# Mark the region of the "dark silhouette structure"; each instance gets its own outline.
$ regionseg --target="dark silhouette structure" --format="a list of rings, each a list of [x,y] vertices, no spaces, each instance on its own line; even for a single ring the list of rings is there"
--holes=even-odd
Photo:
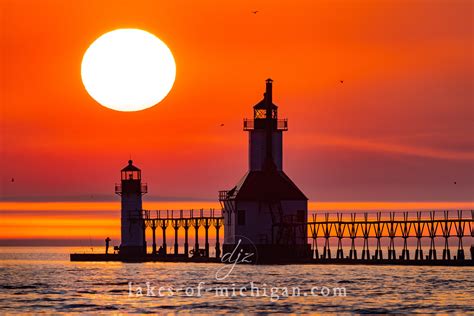
[[[133,165],[133,161],[129,159],[128,165],[121,170],[121,183],[115,185],[115,193],[121,196],[121,237],[120,254],[127,256],[140,256],[146,254],[146,248],[145,229],[142,216],[142,195],[147,193],[147,185],[141,182],[141,170],[137,167]]]
[[[314,212],[307,223],[308,233],[307,239],[311,244],[310,257],[285,261],[288,263],[345,264],[367,264],[470,266],[474,266],[474,246],[469,246],[470,259],[465,255],[464,242],[471,241],[474,235],[474,211],[430,211],[424,212],[326,213],[322,214]],[[130,261],[221,262],[222,251],[221,236],[224,218],[219,210],[181,210],[177,211],[165,210],[151,211],[143,210],[141,216],[145,232],[161,227],[163,231],[162,237],[158,238],[153,233],[153,244],[158,245],[161,241],[160,250],[142,255],[131,256],[125,253],[103,255],[99,254],[71,254],[71,261]],[[173,251],[169,254],[164,251],[167,238],[174,237]],[[191,241],[188,233],[190,229],[198,234],[193,247],[189,246]],[[416,244],[415,253],[411,252],[408,246],[410,242]],[[456,240],[455,254],[450,244],[450,240]],[[179,241],[178,232],[184,233],[184,240]],[[198,243],[204,238],[204,248]],[[440,241],[444,241],[440,250]],[[256,263],[273,263],[263,261]],[[294,222],[295,227],[301,225]]]
[[[249,170],[239,182],[231,190],[218,192],[223,209],[225,235],[223,253],[231,253],[237,245],[247,252],[258,251],[258,261],[272,263],[309,258],[310,250],[307,240],[307,198],[283,171],[283,152],[282,148],[283,132],[288,131],[288,120],[278,118],[278,108],[273,102],[272,79],[266,79],[266,89],[263,99],[253,107],[253,119],[244,121],[244,131],[249,132]]]
[[[229,190],[218,192],[222,210],[143,210],[142,205],[142,195],[147,193],[147,184],[142,182],[141,170],[129,160],[128,165],[121,170],[121,183],[115,185],[115,193],[121,196],[121,243],[117,254],[108,254],[110,238],[106,238],[106,254],[71,254],[71,261],[137,261],[220,262],[224,254],[228,254],[238,247],[245,253],[256,252],[252,259],[252,263],[308,263],[331,264],[386,264],[409,265],[450,265],[473,266],[474,247],[470,246],[471,260],[466,259],[463,246],[466,239],[472,242],[474,235],[474,212],[452,211],[410,212],[344,213],[308,214],[307,204],[308,199],[283,171],[283,153],[282,148],[283,132],[288,131],[288,120],[278,118],[278,107],[273,103],[272,80],[268,78],[264,98],[253,107],[253,118],[244,120],[244,129],[249,135],[249,170],[238,183]],[[146,233],[151,230],[152,243],[151,253],[147,252]],[[448,241],[454,238],[457,242],[457,253],[453,256]],[[408,246],[411,240],[416,242],[416,251],[411,254]],[[429,249],[424,254],[421,240],[429,240]],[[436,244],[439,240],[444,242],[442,254],[437,252]],[[361,241],[363,249],[356,247],[357,241]]]

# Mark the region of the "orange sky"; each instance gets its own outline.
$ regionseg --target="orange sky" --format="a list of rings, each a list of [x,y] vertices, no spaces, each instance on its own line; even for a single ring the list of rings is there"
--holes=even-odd
[[[7,201],[113,200],[113,185],[119,178],[119,172],[131,154],[149,186],[149,199],[190,199],[215,200],[218,190],[231,188],[247,169],[247,136],[242,130],[242,118],[251,116],[251,107],[261,99],[266,77],[274,78],[274,102],[280,106],[280,116],[289,118],[289,129],[284,138],[284,168],[312,201],[473,201],[474,184],[473,3],[467,0],[394,1],[254,1],[122,1],[3,0],[0,4],[1,17],[0,96],[1,100],[0,135],[0,197]],[[154,108],[135,113],[121,113],[100,106],[87,94],[81,82],[80,65],[85,50],[100,35],[115,28],[142,28],[161,38],[173,52],[177,66],[177,79],[168,97]]]
[[[111,237],[115,244],[120,241],[120,204],[116,202],[0,202],[0,215],[2,219],[0,226],[0,245],[22,245],[26,244],[41,245],[51,244],[51,239],[61,240],[63,244],[88,246],[91,241],[95,244],[103,245],[104,236]],[[375,219],[374,211],[389,211],[412,210],[423,211],[422,216],[428,216],[427,210],[443,210],[474,209],[473,202],[335,202],[309,202],[309,210],[317,210],[319,220],[324,218],[324,213],[329,212],[335,218],[335,213],[346,210],[364,212],[369,212],[371,219]],[[197,208],[206,208],[204,214],[208,216],[210,207],[219,210],[219,202],[197,201],[193,202],[179,201],[155,202],[147,201],[146,208],[164,210],[160,213],[164,216],[165,210],[194,209],[198,215]],[[174,230],[170,227],[167,233],[169,240],[173,239]],[[147,236],[151,244],[151,230],[147,229]],[[184,229],[179,229],[180,238],[184,238]],[[216,237],[212,228],[210,233],[211,239]],[[443,216],[443,212],[438,212],[437,217]],[[452,212],[449,217],[455,217],[456,213]],[[414,217],[416,213],[410,213],[410,217]],[[175,212],[173,216],[177,216],[180,212]],[[463,215],[469,217],[469,211]],[[161,230],[158,236],[161,240]],[[396,215],[401,218],[401,213]],[[204,238],[204,233],[199,234]],[[190,235],[193,241],[194,235]],[[187,217],[188,212],[184,212]]]

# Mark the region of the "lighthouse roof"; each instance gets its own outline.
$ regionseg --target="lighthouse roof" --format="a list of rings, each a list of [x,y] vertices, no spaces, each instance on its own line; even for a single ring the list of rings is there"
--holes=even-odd
[[[139,168],[133,165],[133,161],[131,160],[129,160],[128,163],[128,165],[120,171],[142,171]]]
[[[263,99],[252,108],[256,109],[266,109],[266,103],[265,98]],[[278,107],[274,104],[272,102],[272,109],[277,109]]]
[[[304,194],[283,171],[274,170],[258,171],[249,171],[229,193],[235,196],[235,200],[244,200],[248,201],[259,200],[275,201],[282,200],[309,200]]]

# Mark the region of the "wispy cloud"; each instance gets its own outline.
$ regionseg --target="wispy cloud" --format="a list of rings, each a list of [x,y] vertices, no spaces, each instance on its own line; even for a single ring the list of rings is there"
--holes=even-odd
[[[416,145],[406,144],[394,142],[386,142],[382,140],[376,140],[344,136],[322,135],[312,135],[314,136],[301,138],[301,142],[306,145],[323,146],[328,146],[341,147],[364,151],[382,152],[389,153],[439,159],[460,160],[474,160],[474,151],[459,151]]]

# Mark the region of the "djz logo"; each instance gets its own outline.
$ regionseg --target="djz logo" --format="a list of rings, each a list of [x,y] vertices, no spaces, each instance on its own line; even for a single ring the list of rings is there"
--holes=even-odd
[[[250,239],[244,236],[236,235],[237,243],[231,252],[228,252],[223,255],[220,262],[227,264],[217,270],[215,274],[216,280],[220,281],[226,279],[234,270],[237,264],[248,264],[257,262],[258,257],[257,254],[257,248]],[[241,241],[245,239],[245,242]]]

